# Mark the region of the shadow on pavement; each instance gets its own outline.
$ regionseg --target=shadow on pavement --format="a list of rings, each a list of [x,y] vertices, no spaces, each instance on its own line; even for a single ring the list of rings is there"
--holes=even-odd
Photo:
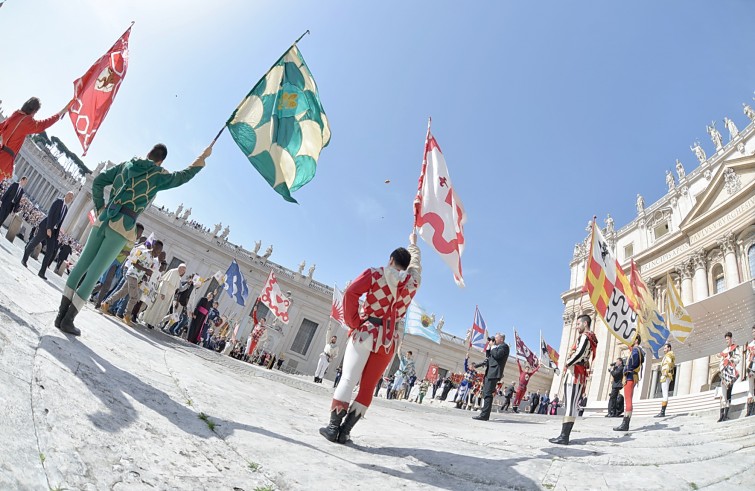
[[[487,458],[464,455],[444,451],[425,449],[393,447],[365,447],[349,442],[348,447],[370,454],[408,460],[406,465],[410,470],[406,472],[373,464],[356,464],[365,469],[376,471],[399,478],[447,490],[492,488],[501,489],[542,489],[536,482],[514,470],[516,464],[532,459],[532,457],[505,459]],[[413,464],[412,459],[422,462],[425,466]]]
[[[25,320],[6,307],[0,304],[0,314],[4,315],[11,319],[11,320],[19,325],[29,329],[38,335],[40,334],[39,330],[34,326],[30,324]]]
[[[598,456],[603,454],[603,452],[586,450],[571,448],[571,441],[569,446],[553,445],[553,446],[540,449],[544,454],[565,458],[573,457],[571,458],[581,457]]]
[[[169,420],[172,424],[186,432],[202,438],[211,438],[219,435],[209,430],[206,424],[199,419],[197,413],[172,399],[168,394],[151,386],[132,374],[118,368],[97,354],[84,344],[79,342],[73,343],[63,338],[45,335],[40,338],[39,348],[47,352],[83,382],[92,394],[99,399],[104,406],[108,408],[107,412],[101,411],[87,416],[95,427],[106,432],[116,432],[134,423],[140,416],[129,400],[133,399]],[[236,429],[259,433],[289,441],[290,439],[255,427],[211,417],[212,421],[222,429],[223,434],[232,434]]]

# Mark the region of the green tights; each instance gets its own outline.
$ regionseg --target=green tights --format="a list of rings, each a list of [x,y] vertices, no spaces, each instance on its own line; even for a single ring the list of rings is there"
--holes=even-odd
[[[64,295],[72,300],[74,306],[80,311],[92,292],[98,280],[125,246],[128,240],[106,225],[92,229],[79,259],[67,280]]]

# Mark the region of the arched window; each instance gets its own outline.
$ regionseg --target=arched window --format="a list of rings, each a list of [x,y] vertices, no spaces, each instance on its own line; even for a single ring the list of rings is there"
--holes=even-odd
[[[755,244],[754,244],[749,247],[748,252],[748,258],[750,270],[750,277],[751,279],[755,279]]]
[[[712,269],[711,275],[713,282],[713,293],[715,294],[723,292],[726,288],[725,285],[723,268],[721,264],[715,264]]]

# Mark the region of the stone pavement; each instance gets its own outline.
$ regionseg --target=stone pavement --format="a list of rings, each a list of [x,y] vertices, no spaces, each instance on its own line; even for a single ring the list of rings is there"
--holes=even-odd
[[[52,326],[64,280],[51,273],[47,283],[36,277],[38,263],[30,259],[28,271],[20,265],[21,246],[1,239],[0,244],[0,409],[5,424],[0,436],[0,489],[226,490],[415,489],[476,490],[521,489],[751,489],[755,478],[755,417],[715,424],[716,415],[708,414],[632,420],[632,431],[622,435],[612,431],[617,419],[589,418],[577,421],[570,447],[549,445],[547,438],[559,435],[560,419],[547,416],[495,414],[490,422],[471,421],[472,413],[431,404],[376,400],[367,416],[352,431],[353,445],[337,445],[324,440],[317,431],[327,420],[332,388],[305,379],[248,365],[141,327],[133,328],[86,308],[77,319],[83,334],[79,339],[66,336]]]

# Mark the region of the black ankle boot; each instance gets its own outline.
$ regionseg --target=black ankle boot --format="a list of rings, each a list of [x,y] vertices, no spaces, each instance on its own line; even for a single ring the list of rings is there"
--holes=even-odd
[[[349,411],[343,423],[340,427],[340,431],[338,437],[338,442],[342,444],[347,443],[350,439],[350,432],[354,425],[361,419],[361,415],[358,415],[356,411]]]
[[[79,336],[82,332],[77,328],[76,328],[73,322],[75,318],[78,314],[78,311],[75,306],[71,303],[68,308],[65,314],[61,320],[59,329],[64,332],[75,336]]]
[[[665,417],[666,406],[662,406],[660,413],[655,416],[656,417]]]
[[[56,328],[60,328],[61,322],[63,318],[67,312],[69,307],[71,304],[71,300],[64,296],[63,295],[57,316],[54,321],[54,325]]]
[[[613,428],[614,431],[628,431],[629,429],[629,424],[631,417],[629,417],[625,416],[622,421],[621,425],[618,426]]]
[[[320,434],[324,436],[328,440],[335,443],[338,439],[340,426],[343,419],[346,414],[346,411],[336,409],[332,409],[330,415],[330,420],[328,425],[319,429]]]
[[[721,408],[720,411],[720,415],[718,420],[716,421],[718,422],[722,422],[724,418],[724,408]]]
[[[555,444],[568,445],[569,443],[569,439],[574,423],[575,422],[569,422],[567,423],[563,423],[561,433],[558,438],[552,438],[548,441]]]

